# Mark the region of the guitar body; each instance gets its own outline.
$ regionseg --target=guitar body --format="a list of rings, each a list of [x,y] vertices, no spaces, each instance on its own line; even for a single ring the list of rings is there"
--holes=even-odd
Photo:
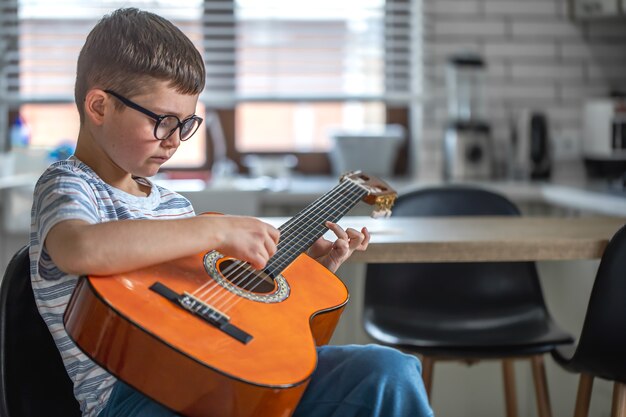
[[[80,279],[64,316],[66,330],[75,343],[92,359],[118,378],[177,413],[189,417],[288,417],[293,413],[317,364],[316,346],[328,343],[348,298],[347,290],[339,279],[316,261],[303,254],[298,257],[282,272],[281,288],[277,282],[274,289],[261,294],[235,288],[247,298],[234,291],[232,285],[217,285],[213,275],[220,277],[227,259],[213,251],[128,273],[105,277],[84,277]],[[252,337],[246,343],[235,338],[151,289],[156,281],[177,293],[192,293],[207,282],[211,283],[212,291],[206,302],[228,316],[230,323]],[[218,257],[212,260],[207,258],[211,253]]]

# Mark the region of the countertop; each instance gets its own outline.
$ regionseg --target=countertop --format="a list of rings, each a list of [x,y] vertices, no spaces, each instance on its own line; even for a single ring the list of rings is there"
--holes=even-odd
[[[620,190],[600,181],[541,182],[518,181],[488,181],[484,182],[456,182],[455,184],[475,185],[501,193],[517,203],[532,202],[543,203],[565,208],[605,215],[626,216],[626,189]],[[295,176],[287,180],[237,178],[212,184],[199,180],[156,180],[159,184],[179,192],[191,199],[194,205],[205,197],[211,202],[216,202],[213,196],[224,193],[247,194],[258,206],[271,205],[291,205],[304,207],[321,195],[332,189],[339,181],[334,177]],[[387,181],[399,194],[422,188],[445,184],[439,180],[426,182],[402,178],[393,178]]]
[[[26,186],[33,186],[37,181],[39,176],[34,174],[19,174],[15,175],[12,175],[0,177],[0,190],[4,189],[8,189],[21,187]]]
[[[288,179],[251,178],[241,177],[207,183],[202,180],[173,180],[162,178],[155,179],[156,183],[181,193],[190,199],[198,211],[219,211],[235,214],[247,214],[258,213],[260,207],[273,206],[278,207],[283,206],[304,207],[321,195],[332,189],[338,182],[337,178],[329,176],[294,176]],[[578,178],[547,182],[510,181],[460,182],[454,183],[480,186],[503,194],[517,203],[534,202],[603,215],[618,216],[626,216],[626,188],[621,188],[602,181],[590,181]],[[422,181],[404,178],[392,178],[387,181],[399,194],[422,188],[444,184],[440,181]],[[21,174],[0,178],[0,190],[33,186],[39,175]],[[262,215],[273,215],[273,213],[260,213]]]
[[[513,217],[509,216],[431,217],[394,217],[383,219],[348,215],[339,221],[340,226],[356,228],[367,227],[371,235],[370,244],[366,252],[355,252],[350,258],[352,262],[382,263],[409,262],[481,262],[596,259],[600,258],[610,239],[620,227],[626,223],[626,217],[589,216],[585,217]],[[277,227],[285,223],[290,218],[282,217],[263,217],[261,219]],[[332,239],[330,231],[327,238]]]

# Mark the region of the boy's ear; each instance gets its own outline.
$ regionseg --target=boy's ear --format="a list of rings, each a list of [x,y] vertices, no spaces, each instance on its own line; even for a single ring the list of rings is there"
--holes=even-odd
[[[103,123],[107,105],[111,106],[108,94],[99,89],[92,89],[87,92],[85,99],[84,112],[86,117],[94,124],[99,126]]]

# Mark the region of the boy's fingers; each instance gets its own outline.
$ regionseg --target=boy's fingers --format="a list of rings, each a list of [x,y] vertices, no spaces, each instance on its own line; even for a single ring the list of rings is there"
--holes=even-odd
[[[256,229],[261,233],[263,233],[270,237],[277,244],[280,237],[280,230],[273,226],[268,223],[265,223],[258,219],[254,219],[261,226],[259,229]]]
[[[328,228],[333,231],[338,238],[343,239],[349,239],[348,235],[345,230],[338,225],[338,224],[328,221],[325,223]]]
[[[273,241],[277,244],[279,241],[280,235],[280,231],[276,228],[272,226],[269,226],[269,234]]]
[[[262,254],[258,254],[254,256],[249,260],[249,264],[254,268],[258,270],[262,270],[265,266],[267,262],[267,258],[265,258]]]
[[[346,239],[349,237],[344,229],[336,223],[330,222],[326,222],[326,227],[327,227],[334,232],[337,237],[342,239]]]
[[[266,239],[266,241],[264,243],[264,247],[269,257],[271,257],[275,254],[277,250],[277,246],[275,242],[274,241],[270,239]]]
[[[350,240],[358,240],[359,242],[363,240],[365,238],[364,234],[352,228],[348,228],[346,231],[347,235],[349,236]]]
[[[343,255],[347,254],[350,250],[350,246],[347,240],[339,239],[333,245],[334,249],[338,251],[339,255],[343,256]]]
[[[329,251],[333,245],[333,242],[321,237],[321,238],[317,240],[314,244],[314,250],[323,254]]]
[[[371,236],[367,228],[363,227],[361,230],[362,236],[363,236],[363,240],[359,243],[359,246],[355,249],[358,250],[365,250],[368,246]]]

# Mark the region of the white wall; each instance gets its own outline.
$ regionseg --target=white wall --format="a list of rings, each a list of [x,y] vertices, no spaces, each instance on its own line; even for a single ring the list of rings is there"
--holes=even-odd
[[[611,88],[626,89],[626,20],[580,23],[569,20],[566,0],[424,0],[424,93],[426,97],[423,116],[424,132],[418,145],[419,179],[426,179],[439,176],[441,172],[443,126],[447,118],[444,70],[447,57],[454,52],[469,51],[483,55],[488,65],[486,86],[489,118],[493,128],[493,135],[500,145],[510,139],[510,119],[516,117],[522,109],[538,109],[547,113],[554,135],[555,150],[560,154],[576,153],[580,150],[581,130],[580,114],[585,97],[606,95]]]

